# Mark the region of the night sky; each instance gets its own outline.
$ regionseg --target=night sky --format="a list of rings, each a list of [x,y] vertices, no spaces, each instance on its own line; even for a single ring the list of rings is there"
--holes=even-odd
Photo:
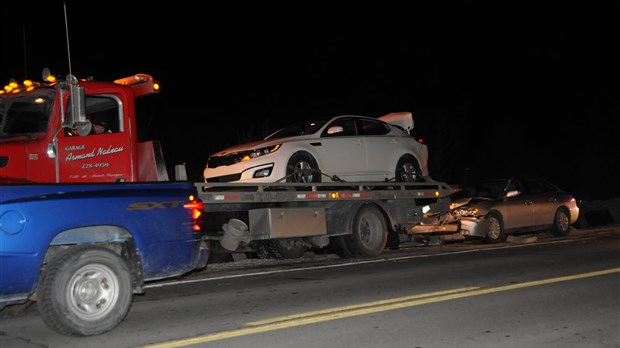
[[[198,7],[188,5],[154,7],[152,3],[120,2],[66,1],[72,73],[79,77],[93,76],[96,80],[109,80],[145,72],[162,83],[162,93],[138,101],[142,140],[161,140],[167,163],[186,163],[190,180],[199,181],[208,155],[229,146],[263,137],[288,123],[316,116],[346,114],[377,116],[396,111],[413,112],[416,136],[424,139],[430,150],[430,170],[432,178],[460,185],[511,174],[530,174],[544,177],[583,200],[620,198],[620,144],[620,96],[618,4],[572,7],[485,7],[464,2],[457,6],[439,3],[436,7],[354,7],[301,3],[271,8],[236,4],[220,9],[207,3]],[[1,6],[0,79],[8,83],[10,78],[39,80],[44,66],[61,76],[69,72],[63,1],[46,1],[44,5],[14,4]]]

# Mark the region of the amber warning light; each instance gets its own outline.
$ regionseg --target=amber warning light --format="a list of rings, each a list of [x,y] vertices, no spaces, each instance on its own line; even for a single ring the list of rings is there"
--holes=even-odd
[[[135,74],[127,77],[114,80],[114,83],[128,86],[132,88],[136,97],[139,97],[159,92],[161,86],[159,82],[154,80],[152,76],[147,74]]]
[[[201,229],[199,219],[202,214],[204,210],[204,203],[193,195],[189,196],[190,203],[184,204],[184,208],[191,210],[193,221],[194,219],[193,231],[200,231]]]

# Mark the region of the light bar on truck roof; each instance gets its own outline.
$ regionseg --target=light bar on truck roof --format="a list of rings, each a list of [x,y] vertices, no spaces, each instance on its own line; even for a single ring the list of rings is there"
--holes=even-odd
[[[159,92],[160,86],[159,82],[153,80],[153,77],[147,74],[136,74],[120,79],[114,80],[114,83],[128,86],[132,88],[136,97],[147,95]]]
[[[47,86],[53,84],[56,80],[55,76],[50,75],[46,81],[48,83],[35,82],[31,80],[27,79],[23,81],[21,85],[14,79],[11,79],[8,84],[7,84],[0,90],[0,94],[9,93],[18,93],[24,91],[31,91],[35,88],[41,86]]]
[[[129,76],[127,77],[114,80],[115,83],[125,85],[131,86],[142,83],[148,83],[148,82],[153,80],[153,79],[150,75],[144,74],[134,74],[136,75]]]

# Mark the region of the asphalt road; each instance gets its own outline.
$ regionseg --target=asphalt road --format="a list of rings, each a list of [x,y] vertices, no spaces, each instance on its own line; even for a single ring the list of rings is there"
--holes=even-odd
[[[584,230],[573,230],[568,238],[557,238],[546,235],[495,245],[460,243],[422,247],[409,244],[398,250],[388,250],[380,258],[357,260],[340,259],[332,255],[312,255],[303,259],[285,262],[249,260],[225,264],[215,264],[203,271],[179,279],[149,284],[145,295],[137,296],[126,320],[113,331],[96,337],[76,338],[59,335],[45,327],[33,304],[14,316],[4,315],[0,323],[0,344],[1,348],[18,347],[225,347],[455,347],[620,347],[620,226]]]

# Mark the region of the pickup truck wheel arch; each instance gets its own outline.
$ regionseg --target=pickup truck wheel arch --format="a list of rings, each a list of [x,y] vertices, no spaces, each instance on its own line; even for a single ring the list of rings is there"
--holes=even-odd
[[[70,229],[63,231],[54,237],[50,244],[51,245],[75,244],[114,241],[120,241],[128,238],[132,238],[131,234],[125,229],[118,226],[100,225],[98,226],[87,226]]]
[[[52,260],[61,252],[73,247],[83,245],[96,245],[107,248],[119,255],[128,262],[131,271],[132,281],[133,293],[140,294],[145,292],[144,283],[144,276],[141,256],[139,252],[134,239],[127,233],[122,236],[126,239],[120,240],[94,240],[90,241],[78,240],[73,240],[72,244],[53,244],[56,239],[51,244],[46,253],[41,274],[44,274],[43,269],[46,269]],[[65,242],[68,242],[65,236]]]
[[[48,266],[47,270],[40,279],[38,287],[37,305],[42,318],[49,327],[60,333],[71,336],[89,336],[101,334],[111,330],[120,324],[130,309],[133,298],[131,274],[128,263],[113,251],[105,247],[85,244],[76,246],[60,251]]]

